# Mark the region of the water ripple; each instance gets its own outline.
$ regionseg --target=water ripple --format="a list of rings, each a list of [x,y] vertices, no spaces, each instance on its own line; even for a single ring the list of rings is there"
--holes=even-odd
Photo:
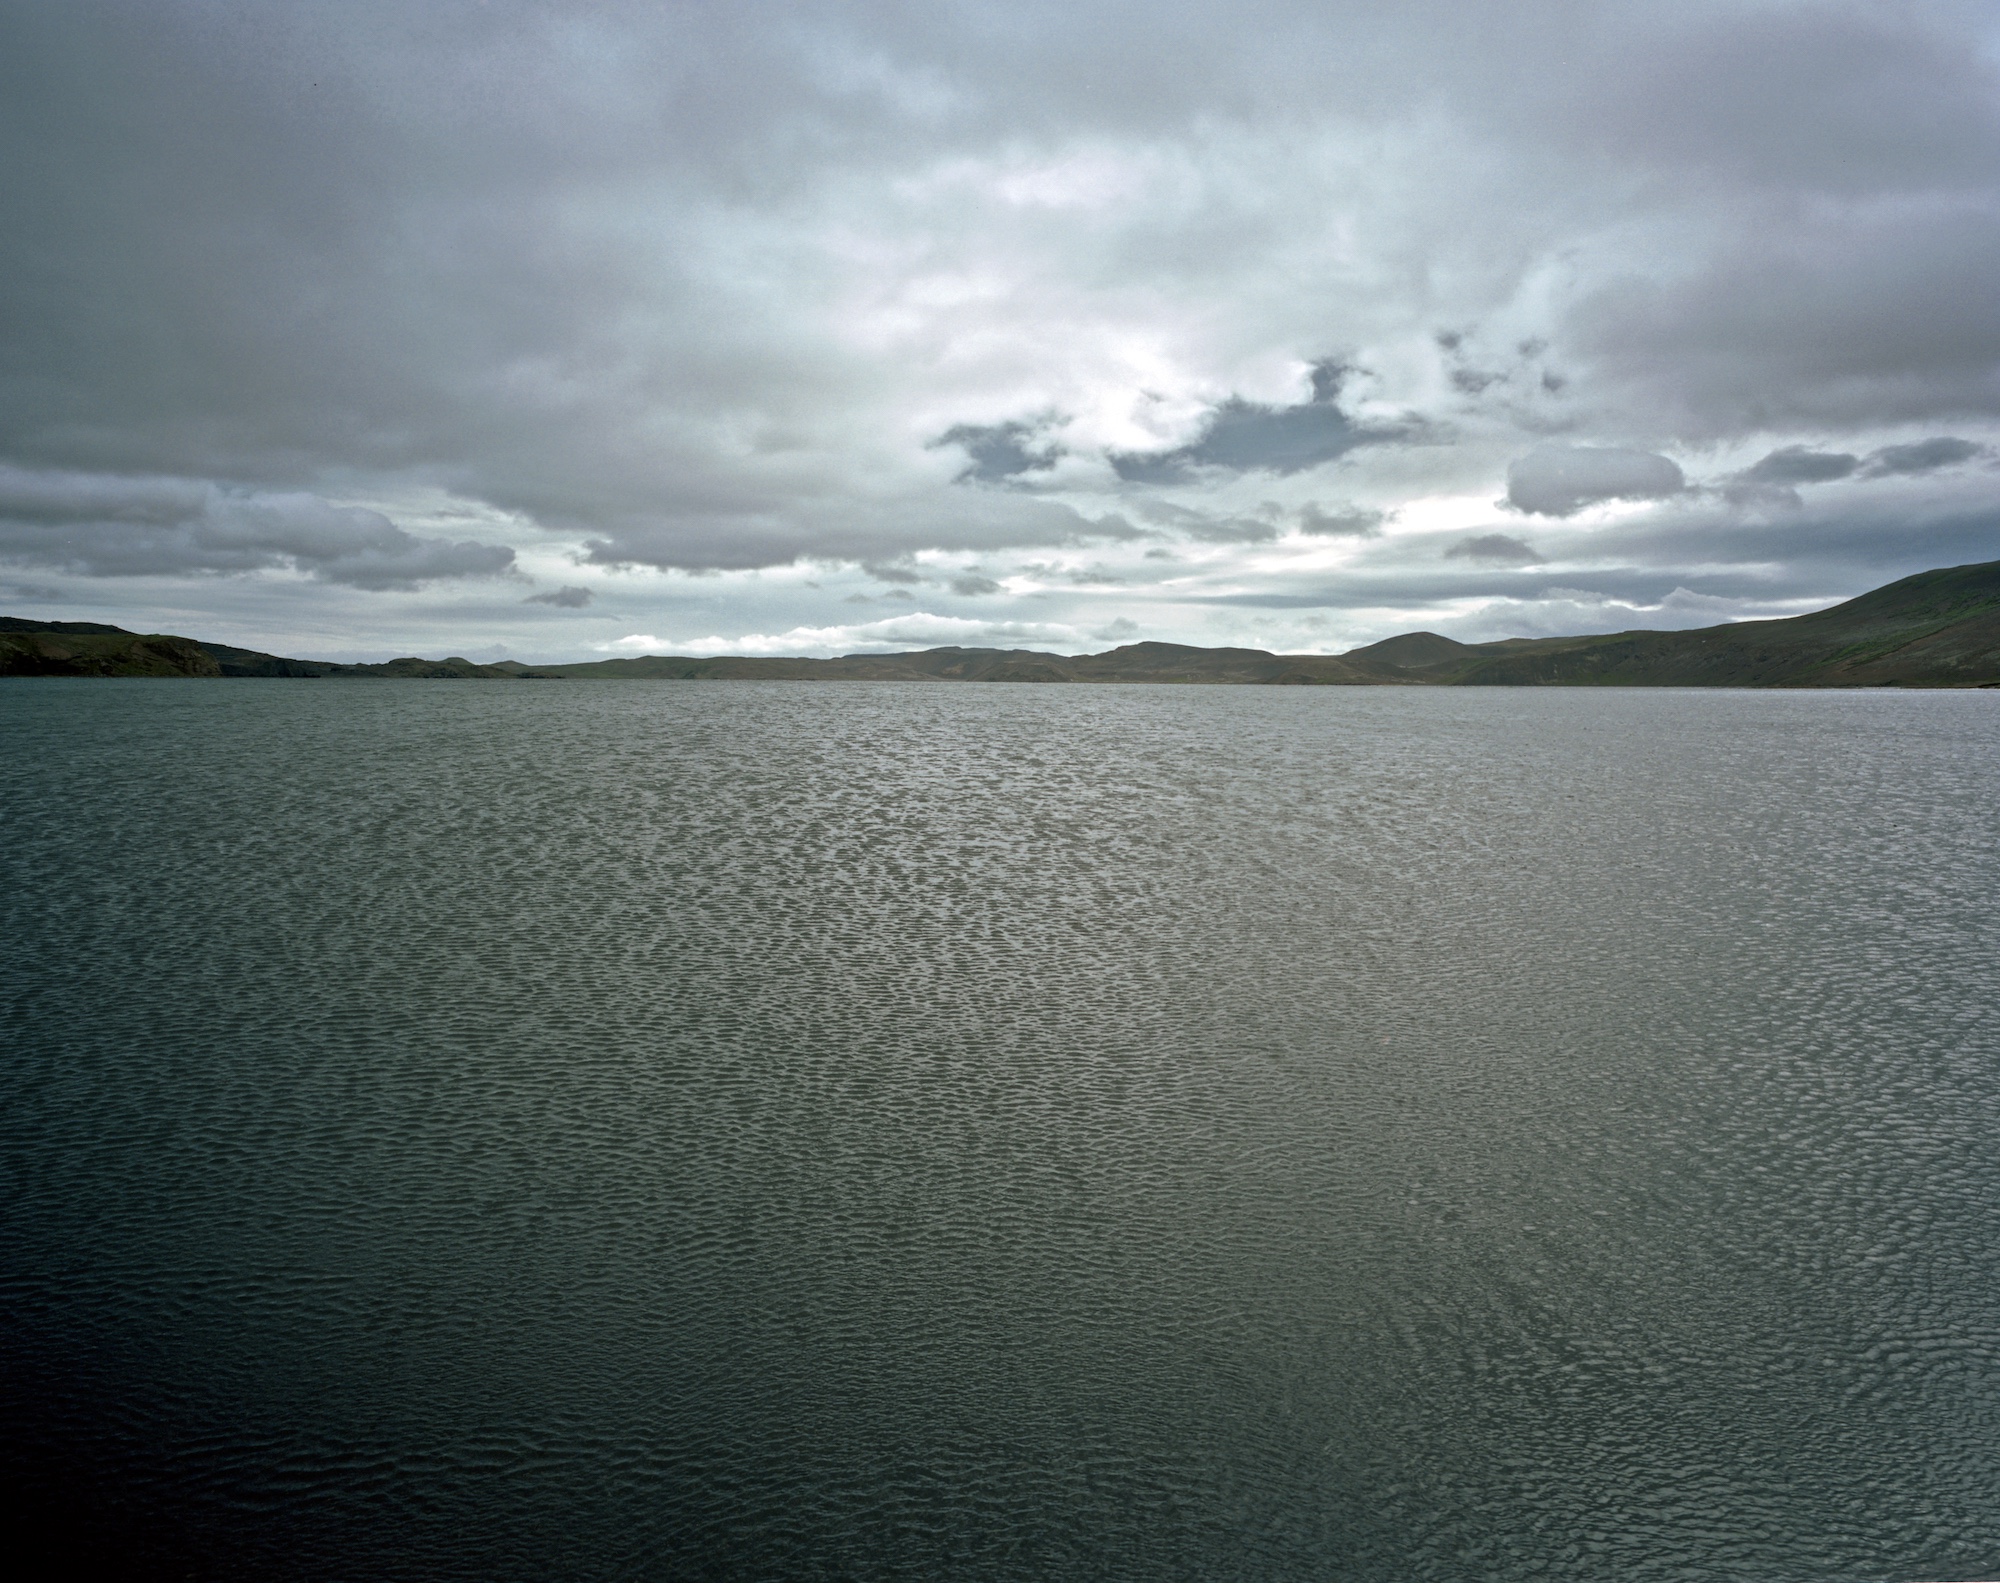
[[[31,1527],[137,1575],[330,1578],[1848,1579],[1987,1575],[2000,1564],[2000,843],[2000,718],[1991,695],[593,684],[46,683],[1,687],[0,1313],[7,1478]]]

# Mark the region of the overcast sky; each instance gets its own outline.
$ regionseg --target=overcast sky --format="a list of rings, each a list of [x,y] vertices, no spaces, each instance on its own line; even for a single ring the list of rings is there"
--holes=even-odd
[[[1143,637],[1326,653],[1417,627],[1468,639],[1711,622],[1808,610],[1918,569],[2000,557],[2000,6],[1965,4],[1332,3],[1316,0],[667,4],[0,0],[0,613],[105,620],[305,655],[577,658],[644,652],[835,653],[956,643],[1088,651]]]

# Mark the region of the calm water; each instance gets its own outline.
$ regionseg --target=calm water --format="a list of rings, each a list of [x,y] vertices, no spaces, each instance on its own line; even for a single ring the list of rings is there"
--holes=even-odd
[[[0,1474],[45,1542],[177,1576],[284,1578],[1823,1580],[1996,1576],[2000,1551],[2000,695],[1054,687],[49,681],[0,684]]]

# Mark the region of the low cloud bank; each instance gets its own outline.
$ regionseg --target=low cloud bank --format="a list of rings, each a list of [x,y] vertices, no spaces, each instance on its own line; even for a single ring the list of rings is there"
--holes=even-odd
[[[469,540],[450,541],[413,535],[376,510],[332,503],[311,493],[229,490],[208,482],[171,477],[132,477],[32,470],[0,465],[0,560],[49,567],[93,577],[231,575],[274,569],[293,569],[321,581],[374,591],[408,589],[443,580],[500,576],[513,568],[513,549]]]
[[[1468,538],[1453,544],[1443,551],[1446,560],[1464,559],[1496,565],[1522,565],[1539,563],[1545,558],[1524,541],[1506,534],[1492,533]]]
[[[916,612],[871,623],[817,627],[798,627],[779,634],[748,634],[738,637],[709,636],[678,640],[637,633],[595,647],[612,655],[754,656],[818,656],[959,646],[989,648],[1074,647],[1080,635],[1075,628],[1051,623],[991,622]]]

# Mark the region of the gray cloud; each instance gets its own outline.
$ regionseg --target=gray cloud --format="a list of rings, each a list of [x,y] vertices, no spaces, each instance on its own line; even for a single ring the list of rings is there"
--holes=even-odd
[[[1990,67],[1954,45],[1951,25],[1970,14],[1952,7],[1890,8],[1837,4],[1806,9],[1780,5],[1704,8],[1679,24],[1662,16],[1647,17],[1628,38],[1649,54],[1646,72],[1576,73],[1551,109],[1570,120],[1567,130],[1636,163],[1761,190],[1854,196],[1905,189],[1916,174],[1930,190],[1980,191],[2000,164],[2000,115],[1995,114]]]
[[[2000,203],[1915,201],[1902,211],[1814,218],[1721,239],[1673,279],[1654,279],[1636,269],[1583,297],[1569,317],[1568,342],[1592,368],[1605,397],[1653,415],[1664,427],[1721,436],[1772,426],[1848,426],[2000,414],[2000,295],[1989,286],[2000,251]]]
[[[1465,559],[1499,565],[1522,565],[1540,563],[1545,558],[1522,540],[1505,534],[1491,533],[1467,538],[1453,544],[1443,551],[1446,560]]]
[[[564,609],[579,609],[587,607],[593,600],[593,590],[579,586],[565,586],[556,590],[529,596],[522,603],[549,605]]]
[[[1153,500],[1141,504],[1140,514],[1148,520],[1171,528],[1199,542],[1218,544],[1266,543],[1279,537],[1279,526],[1266,514],[1250,514],[1231,516],[1216,515],[1165,501]]]
[[[1611,448],[1543,446],[1514,462],[1508,469],[1508,504],[1527,513],[1567,517],[1590,505],[1609,500],[1653,500],[1676,494],[1685,487],[1684,475],[1671,459],[1648,452]]]
[[[998,557],[1083,544],[1115,560],[1141,499],[1163,491],[1191,516],[1152,524],[1205,546],[1173,571],[1265,565],[1287,523],[1371,567],[1518,581],[1520,562],[1438,561],[1436,535],[1373,534],[1363,512],[1310,504],[1314,486],[1388,507],[1490,498],[1509,455],[1508,497],[1553,560],[1575,565],[1565,521],[1596,501],[1673,499],[1672,508],[1589,530],[1685,587],[1737,559],[1804,589],[1981,547],[1965,464],[2000,441],[2000,23],[1968,0],[1873,5],[1697,0],[1673,8],[1253,0],[1226,11],[1174,1],[911,7],[898,0],[778,0],[764,9],[513,1],[303,8],[284,0],[0,2],[0,460],[15,476],[68,479],[69,499],[0,513],[0,554],[86,575],[274,572],[333,628],[367,604],[360,592],[504,572],[513,554],[386,501],[455,499],[477,518],[513,520],[525,569],[552,586],[567,556],[643,571],[631,588],[678,599],[662,569],[732,572],[804,561],[908,565],[923,550],[975,552],[994,582],[1014,574]],[[751,607],[787,580],[704,580],[717,631],[785,631]],[[1729,491],[1686,492],[1673,462],[1640,446],[1765,458]],[[1861,457],[1851,490],[1828,474],[1781,479],[1785,458]],[[1848,517],[1819,499],[1895,492],[1896,510]],[[1451,538],[1484,518],[1405,513]],[[571,605],[516,611],[548,631]],[[1619,435],[1632,451],[1548,444]]]
[[[1802,597],[1832,589],[1856,593],[1910,571],[2000,558],[2000,514],[1984,478],[1961,476],[1942,489],[1943,480],[1884,478],[1869,487],[1816,491],[1803,506],[1794,503],[1776,511],[1730,499],[1727,493],[1699,496],[1668,511],[1642,513],[1589,532],[1587,553],[1592,560],[1674,573],[1688,586],[1721,593],[1755,586]]]
[[[949,586],[952,592],[962,597],[980,597],[1000,593],[1003,587],[999,582],[984,576],[969,573],[949,579]]]
[[[915,490],[900,498],[873,499],[858,485],[808,515],[772,501],[761,511],[746,509],[698,513],[662,511],[606,513],[594,521],[601,531],[583,540],[583,559],[601,566],[687,567],[700,570],[743,569],[785,564],[804,558],[882,563],[881,559],[925,548],[978,551],[1001,547],[1047,546],[1136,537],[1138,532],[1114,511],[1091,517],[1066,504],[983,490],[962,490],[947,513],[939,502]],[[545,509],[540,515],[549,525],[584,530],[584,522]]]
[[[1271,406],[1232,397],[1210,409],[1199,440],[1163,453],[1112,453],[1109,459],[1119,476],[1129,482],[1160,484],[1181,482],[1200,468],[1291,474],[1322,464],[1363,445],[1390,438],[1393,431],[1368,429],[1353,424],[1337,405],[1341,386],[1349,371],[1336,360],[1321,360],[1312,366],[1310,400],[1291,406]]]
[[[1043,437],[1053,420],[1016,420],[993,425],[954,425],[930,445],[958,445],[969,457],[969,466],[957,476],[959,481],[1004,482],[1028,473],[1049,471],[1054,467],[1059,451]]]
[[[1909,475],[1929,472],[1959,464],[1981,454],[1984,448],[1962,439],[1951,437],[1935,437],[1924,441],[1883,447],[1868,458],[1868,476]]]
[[[1330,511],[1323,510],[1315,503],[1309,502],[1298,510],[1298,528],[1301,533],[1311,536],[1338,536],[1364,537],[1377,534],[1389,515],[1382,511],[1353,506],[1337,507]]]
[[[1848,477],[1861,466],[1860,459],[1852,454],[1817,452],[1803,445],[1793,445],[1771,452],[1737,476],[1741,481],[1755,485],[1791,486],[1796,484],[1832,481]]]
[[[412,535],[377,511],[333,504],[306,493],[233,491],[195,480],[31,471],[0,464],[0,558],[98,576],[237,574],[280,568],[297,569],[325,582],[372,590],[408,589],[443,580],[490,577],[509,571],[516,556],[511,548],[470,541],[449,541]]]

